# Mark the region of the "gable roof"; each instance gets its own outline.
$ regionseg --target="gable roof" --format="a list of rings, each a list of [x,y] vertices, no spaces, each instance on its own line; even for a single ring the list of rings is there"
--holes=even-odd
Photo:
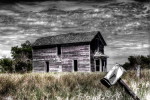
[[[100,32],[98,31],[94,31],[90,32],[86,32],[74,33],[62,34],[53,36],[43,37],[36,40],[32,45],[34,47],[39,46],[54,45],[65,44],[74,43],[78,43],[91,42],[98,33],[99,35],[101,40],[104,45],[106,45],[106,43],[103,38]]]

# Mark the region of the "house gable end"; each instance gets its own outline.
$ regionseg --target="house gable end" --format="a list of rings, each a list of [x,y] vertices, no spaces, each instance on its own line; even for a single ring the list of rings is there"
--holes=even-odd
[[[98,32],[92,40],[91,43],[96,39],[99,39],[100,43],[104,46],[108,46],[107,45],[104,39],[99,31]]]

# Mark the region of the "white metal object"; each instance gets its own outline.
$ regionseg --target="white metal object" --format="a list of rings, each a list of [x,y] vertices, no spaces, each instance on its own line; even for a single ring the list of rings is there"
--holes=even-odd
[[[107,84],[108,88],[109,87],[115,84],[121,77],[125,71],[125,69],[118,64],[116,64],[107,74],[103,79],[103,82],[106,82],[103,84]]]
[[[119,83],[121,87],[123,87],[126,92],[135,100],[141,100],[137,97],[139,96],[136,96],[136,95],[128,86],[121,78],[121,77],[125,71],[125,69],[118,64],[116,64],[107,74],[102,80],[101,78],[101,83],[107,87],[109,88],[111,86],[118,82]]]

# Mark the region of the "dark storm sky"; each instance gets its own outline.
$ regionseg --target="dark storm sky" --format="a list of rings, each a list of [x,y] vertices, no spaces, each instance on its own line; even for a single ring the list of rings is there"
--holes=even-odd
[[[2,2],[2,3],[16,3],[16,2],[37,2],[38,1],[38,2],[43,2],[43,1],[61,1],[61,0],[1,0],[0,2]],[[103,2],[103,1],[117,1],[117,0],[76,0],[76,1],[95,1],[95,2]],[[138,2],[149,2],[150,0],[133,0]],[[73,0],[64,0],[64,1],[73,1]],[[122,1],[124,1],[122,0]],[[126,0],[125,1],[126,1]],[[128,0],[129,1],[129,0]],[[130,1],[131,1],[131,0]]]
[[[19,45],[27,40],[34,42],[37,38],[45,36],[60,34],[72,32],[87,31],[94,31],[99,30],[102,34],[106,41],[108,45],[105,49],[105,54],[109,56],[108,62],[109,66],[111,66],[116,63],[123,63],[127,61],[127,57],[131,55],[148,55],[150,46],[149,44],[150,20],[150,6],[149,2],[145,3],[137,2],[129,0],[113,0],[115,1],[108,0],[107,2],[103,2],[104,0],[100,2],[94,1],[90,2],[70,1],[55,1],[33,2],[20,2],[0,4],[0,57],[5,56],[10,57],[10,48],[13,46]]]

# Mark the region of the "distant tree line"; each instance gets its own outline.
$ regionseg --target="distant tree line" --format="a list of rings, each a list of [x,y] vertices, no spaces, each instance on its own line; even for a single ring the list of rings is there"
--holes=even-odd
[[[122,65],[126,70],[129,70],[136,69],[137,65],[140,65],[142,69],[147,69],[145,68],[150,69],[150,55],[146,56],[140,55],[136,56],[129,56],[128,58],[128,62],[126,62],[126,63]]]
[[[28,72],[32,70],[32,52],[31,43],[28,41],[24,42],[26,43],[21,44],[20,48],[19,46],[17,46],[11,47],[11,50],[12,58],[8,58],[4,57],[5,58],[0,59],[0,72],[7,72],[5,73],[9,72],[7,73],[20,72],[18,73],[23,72]]]

